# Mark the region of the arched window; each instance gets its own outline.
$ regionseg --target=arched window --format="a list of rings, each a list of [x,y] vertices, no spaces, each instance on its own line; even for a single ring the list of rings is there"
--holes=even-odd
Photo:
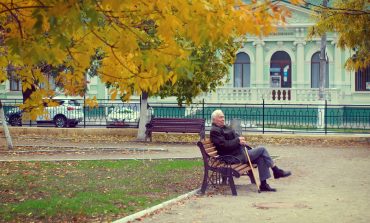
[[[270,86],[280,88],[280,87],[285,88],[290,88],[292,84],[291,81],[291,61],[290,57],[288,53],[284,51],[277,51],[272,55],[270,63]]]
[[[236,57],[236,60],[234,64],[234,87],[250,87],[250,59],[247,53],[238,53]]]
[[[356,82],[355,90],[358,91],[370,91],[370,65],[365,69],[360,69],[356,71],[355,76],[355,84]]]
[[[21,81],[12,77],[9,80],[9,87],[10,91],[20,91],[22,90],[21,85]]]
[[[311,61],[311,88],[319,88],[320,85],[319,80],[320,82],[319,76],[320,78],[320,52],[317,52],[312,56]],[[328,61],[327,59],[326,68],[325,87],[326,88],[330,87],[329,86],[329,68]]]

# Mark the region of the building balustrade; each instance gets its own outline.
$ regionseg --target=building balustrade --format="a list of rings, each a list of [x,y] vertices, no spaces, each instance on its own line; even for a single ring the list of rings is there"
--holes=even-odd
[[[319,89],[287,88],[246,88],[224,87],[220,87],[214,92],[208,93],[201,96],[203,98],[208,102],[219,102],[223,103],[230,102],[239,102],[258,103],[262,100],[273,103],[274,101],[279,103],[284,102],[293,104],[298,103],[315,103],[319,102]],[[344,93],[339,89],[330,88],[332,89],[325,89],[325,99],[330,102],[335,103],[344,98]]]

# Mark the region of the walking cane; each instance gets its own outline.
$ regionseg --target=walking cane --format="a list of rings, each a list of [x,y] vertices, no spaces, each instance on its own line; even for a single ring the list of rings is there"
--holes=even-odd
[[[256,179],[256,174],[253,166],[251,161],[247,150],[248,150],[246,145],[244,148],[249,164],[250,165],[253,177],[254,180],[259,194],[260,193],[260,189],[259,185],[260,186],[258,181]]]

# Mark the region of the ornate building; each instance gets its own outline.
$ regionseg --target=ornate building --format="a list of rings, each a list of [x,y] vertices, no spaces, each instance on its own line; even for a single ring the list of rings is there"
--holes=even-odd
[[[204,100],[219,102],[237,102],[254,103],[263,100],[270,103],[274,102],[292,104],[298,103],[302,104],[319,102],[318,94],[319,90],[320,51],[321,41],[319,37],[307,40],[308,28],[314,25],[314,12],[308,8],[301,7],[281,2],[292,11],[292,17],[287,20],[287,25],[279,27],[275,33],[261,39],[249,36],[243,48],[238,51],[235,62],[230,70],[229,77],[230,81],[223,87],[219,87],[216,92],[203,96]],[[327,74],[325,80],[325,97],[329,103],[340,104],[368,104],[370,100],[370,68],[360,72],[347,71],[344,67],[345,62],[353,53],[349,50],[342,50],[337,47],[337,37],[335,33],[327,33]]]

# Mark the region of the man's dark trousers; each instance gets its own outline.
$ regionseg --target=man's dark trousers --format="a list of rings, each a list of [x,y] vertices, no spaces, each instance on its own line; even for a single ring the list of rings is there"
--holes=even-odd
[[[271,177],[270,169],[273,165],[273,161],[270,156],[268,152],[265,148],[261,146],[256,148],[248,150],[248,154],[253,164],[257,164],[258,168],[259,175],[260,181],[266,180]],[[242,147],[240,148],[241,152],[242,153],[237,156],[242,162],[248,164],[248,161],[246,156],[244,147],[240,146]]]

